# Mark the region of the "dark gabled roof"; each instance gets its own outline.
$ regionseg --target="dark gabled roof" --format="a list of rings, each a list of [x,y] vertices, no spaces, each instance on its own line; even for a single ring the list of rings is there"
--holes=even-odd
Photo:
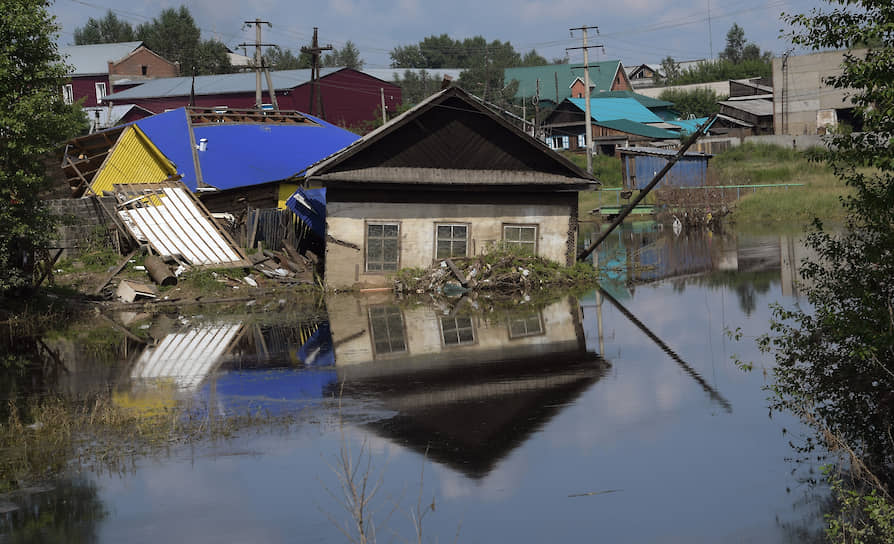
[[[357,142],[308,169],[306,177],[326,184],[338,183],[359,184],[383,183],[387,184],[457,186],[521,186],[577,190],[588,188],[596,183],[596,179],[568,160],[512,125],[460,88],[451,87],[428,98],[392,121],[368,134]]]
[[[593,124],[626,133],[654,139],[675,139],[681,136],[677,133],[626,119],[618,119],[616,120],[602,121],[594,122]]]

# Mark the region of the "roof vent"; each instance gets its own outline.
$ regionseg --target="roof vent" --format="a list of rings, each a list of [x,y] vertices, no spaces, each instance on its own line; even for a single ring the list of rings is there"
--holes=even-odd
[[[196,145],[197,150],[202,152],[206,151],[207,147],[207,142],[208,142],[207,138],[201,138],[199,141],[198,145]]]

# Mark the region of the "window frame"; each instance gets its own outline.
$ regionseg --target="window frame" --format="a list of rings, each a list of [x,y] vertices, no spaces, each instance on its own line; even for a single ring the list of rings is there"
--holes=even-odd
[[[401,267],[401,242],[402,222],[394,220],[364,220],[364,248],[363,252],[364,262],[364,273],[369,274],[389,274],[397,272]],[[384,267],[385,262],[384,257],[382,262],[383,268],[379,270],[370,270],[369,247],[369,225],[381,225],[385,226],[392,225],[397,226],[397,257],[394,270],[385,270]]]
[[[534,228],[533,255],[536,256],[539,254],[539,223],[503,223],[501,227],[501,242],[503,246],[508,248],[510,243],[515,244],[528,244],[528,242],[517,241],[509,242],[506,238],[506,228]]]
[[[446,349],[450,349],[465,346],[474,345],[478,343],[477,327],[472,316],[468,315],[460,315],[456,316],[439,316],[438,321],[442,346]],[[445,335],[444,320],[452,320],[456,326],[454,332],[459,330],[470,329],[473,338],[469,341],[462,342],[457,334],[457,343],[448,343]],[[461,318],[469,320],[469,326],[460,328],[456,320]]]
[[[107,96],[107,86],[105,82],[95,82],[94,84],[96,95],[96,101],[98,105],[101,102],[103,97]],[[102,92],[99,90],[102,89]]]
[[[465,257],[470,256],[471,230],[471,223],[459,222],[434,222],[434,240],[433,257],[435,261],[443,260],[448,258]],[[466,250],[464,255],[453,255],[446,257],[438,257],[438,246],[439,242],[438,231],[439,227],[464,227],[466,230],[466,235],[465,240]],[[451,250],[452,248],[452,243],[457,241],[459,241],[451,238]]]
[[[545,331],[542,314],[538,311],[523,318],[509,318],[506,323],[509,340],[515,340],[532,337],[545,335]],[[538,321],[539,330],[537,330],[532,332],[527,330],[527,324],[525,327],[526,329],[524,333],[520,334],[513,334],[512,326],[512,322],[525,321],[535,317],[536,317]]]
[[[399,307],[394,305],[381,304],[377,305],[370,305],[367,309],[367,316],[368,320],[370,344],[374,359],[379,359],[394,355],[401,355],[409,352],[407,337],[406,323],[403,313]],[[376,334],[376,330],[373,324],[373,311],[382,311],[387,322],[388,312],[394,312],[400,319],[400,332],[403,348],[399,350],[395,350],[391,345],[392,334],[389,326],[385,332],[388,338],[389,350],[381,352],[377,349]]]
[[[63,104],[70,105],[74,103],[73,85],[69,83],[62,86],[62,92]]]

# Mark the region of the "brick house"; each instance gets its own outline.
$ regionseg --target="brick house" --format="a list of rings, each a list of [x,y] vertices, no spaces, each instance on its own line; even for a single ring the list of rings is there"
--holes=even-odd
[[[83,106],[88,108],[102,105],[101,101],[104,96],[154,78],[173,77],[179,75],[179,64],[167,60],[145,47],[141,41],[105,44],[98,44],[62,47],[60,51],[61,55],[72,68],[69,82],[61,88],[65,103],[74,103],[83,99]]]

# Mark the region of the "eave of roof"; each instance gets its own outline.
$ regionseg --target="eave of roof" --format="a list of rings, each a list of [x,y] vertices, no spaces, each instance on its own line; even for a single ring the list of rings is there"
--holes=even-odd
[[[617,120],[599,121],[594,121],[595,125],[626,133],[654,139],[676,139],[681,136],[674,132],[667,130],[650,126],[645,124],[625,119],[615,119]]]
[[[452,96],[456,96],[465,101],[499,124],[523,138],[531,144],[532,150],[544,153],[551,153],[550,158],[560,163],[572,173],[576,174],[583,180],[588,180],[594,184],[599,183],[593,175],[584,171],[568,159],[551,151],[544,143],[534,139],[506,121],[485,106],[477,99],[460,88],[454,86],[443,90],[428,97],[405,112],[367,134],[352,144],[309,167],[305,173],[305,178],[312,178],[326,173],[325,169],[330,169],[366,148],[372,145],[386,135],[396,130],[425,111]]]

